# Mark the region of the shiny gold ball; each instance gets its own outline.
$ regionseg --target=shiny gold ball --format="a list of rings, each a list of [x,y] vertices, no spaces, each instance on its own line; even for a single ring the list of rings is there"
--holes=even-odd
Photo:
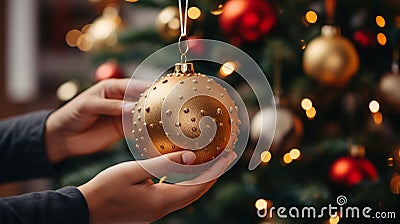
[[[180,21],[179,10],[177,7],[173,6],[169,6],[160,11],[160,12],[157,17],[155,26],[156,24],[156,29],[159,34],[164,40],[169,42],[170,41],[177,40],[180,34]],[[190,25],[190,21],[188,19],[188,26]]]
[[[359,59],[357,51],[350,41],[340,35],[340,31],[339,28],[332,26],[324,26],[322,29],[321,36],[314,39],[309,43],[304,52],[303,61],[303,67],[306,74],[324,84],[332,86],[341,87],[346,85],[358,70],[359,66]]]
[[[194,164],[199,164],[207,162],[215,158],[225,150],[232,150],[237,140],[239,120],[237,108],[234,102],[226,90],[211,78],[199,73],[194,73],[191,62],[183,64],[177,64],[175,72],[167,75],[161,78],[149,87],[143,94],[138,101],[132,112],[133,132],[136,143],[136,148],[141,151],[143,157],[151,157],[181,150],[192,150],[197,156]]]
[[[378,93],[385,107],[389,109],[393,112],[400,112],[400,87],[399,89],[400,83],[400,74],[390,73],[386,73],[381,79],[378,85]]]

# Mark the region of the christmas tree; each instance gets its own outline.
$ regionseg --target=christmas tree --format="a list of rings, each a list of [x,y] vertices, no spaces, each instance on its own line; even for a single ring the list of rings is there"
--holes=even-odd
[[[267,0],[238,0],[216,1],[190,1],[188,13],[188,36],[193,42],[191,51],[201,50],[201,44],[196,45],[195,39],[212,39],[231,43],[250,55],[260,66],[272,86],[277,104],[277,120],[275,136],[270,150],[261,154],[262,164],[252,172],[246,168],[257,141],[262,117],[257,101],[242,79],[234,72],[214,67],[200,67],[205,74],[212,74],[226,80],[242,92],[251,121],[251,138],[242,157],[231,170],[222,176],[215,186],[200,200],[189,207],[163,218],[159,223],[366,223],[361,214],[359,219],[339,218],[326,213],[316,218],[281,218],[275,211],[261,218],[256,212],[272,207],[294,207],[314,206],[320,208],[329,204],[364,207],[369,206],[375,211],[395,211],[399,217],[400,169],[400,92],[399,57],[400,35],[400,4],[397,0],[339,1],[330,0],[322,1],[300,0],[287,1]],[[86,30],[82,30],[80,41],[71,44],[88,53],[93,60],[93,65],[109,72],[107,76],[96,79],[117,78],[122,76],[118,66],[137,64],[157,50],[179,39],[179,12],[176,1],[147,0],[143,1],[101,1],[105,12]],[[59,179],[61,184],[81,184],[100,170],[112,164],[133,159],[125,142],[114,145],[118,150],[68,161],[63,169],[68,170]],[[139,28],[122,26],[125,17],[117,14],[120,7],[129,7],[157,12],[156,25]],[[99,35],[99,29],[108,21],[114,25],[103,36]],[[338,204],[339,196],[346,196],[346,203]],[[383,223],[395,223],[396,219],[383,219]]]

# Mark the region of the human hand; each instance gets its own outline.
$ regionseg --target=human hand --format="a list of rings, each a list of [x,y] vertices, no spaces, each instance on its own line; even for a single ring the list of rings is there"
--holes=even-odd
[[[126,223],[146,223],[154,221],[174,211],[187,206],[202,196],[216,182],[216,178],[225,170],[236,157],[235,152],[229,152],[226,156],[218,160],[210,169],[191,181],[182,182],[177,184],[159,183],[154,183],[150,180],[153,176],[143,169],[138,162],[127,162],[116,165],[103,171],[87,183],[78,188],[84,196],[88,205],[91,224]],[[189,151],[180,151],[149,159],[140,162],[145,163],[145,167],[158,168],[159,171],[165,174],[172,171],[168,160],[187,165],[193,163],[196,157],[194,153]],[[197,183],[210,179],[214,180],[204,183],[190,186],[190,182]]]
[[[50,162],[55,163],[59,162],[66,158],[71,156],[87,154],[99,151],[123,137],[122,123],[123,99],[125,91],[130,79],[109,79],[100,82],[85,91],[68,103],[51,114],[46,121],[46,128],[45,137],[47,154]],[[139,94],[147,88],[147,82],[140,80],[132,80],[127,91],[133,101],[139,99]],[[128,109],[133,108],[133,102],[132,105],[127,104]]]

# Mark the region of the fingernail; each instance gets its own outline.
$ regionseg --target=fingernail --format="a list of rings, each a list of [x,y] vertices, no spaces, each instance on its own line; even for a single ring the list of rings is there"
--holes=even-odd
[[[230,151],[227,157],[230,161],[231,162],[237,158],[237,154],[236,153],[231,151],[231,153]]]
[[[123,107],[124,111],[128,111],[132,110],[135,104],[133,103],[135,102],[124,102]]]
[[[196,155],[192,152],[187,152],[183,153],[181,157],[182,157],[182,160],[184,164],[188,165],[192,164],[195,160],[196,159]]]

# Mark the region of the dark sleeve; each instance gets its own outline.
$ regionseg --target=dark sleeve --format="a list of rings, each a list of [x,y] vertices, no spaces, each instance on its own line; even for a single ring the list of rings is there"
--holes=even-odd
[[[9,224],[89,224],[89,214],[87,205],[83,195],[81,193],[76,187],[66,187],[55,191],[48,191],[26,194],[18,196],[5,198],[0,199],[0,223]]]
[[[0,122],[0,183],[10,181],[48,176],[53,174],[53,169],[47,158],[45,147],[44,139],[45,123],[50,111],[41,111],[5,120]]]

